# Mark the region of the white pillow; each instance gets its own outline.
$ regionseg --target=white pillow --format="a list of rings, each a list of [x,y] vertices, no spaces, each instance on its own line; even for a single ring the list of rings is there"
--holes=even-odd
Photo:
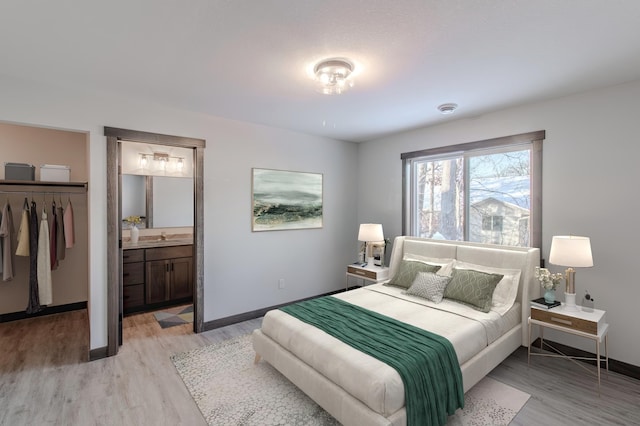
[[[431,301],[435,303],[441,303],[445,289],[450,280],[450,277],[436,274],[438,273],[426,272],[419,272],[416,276],[410,288],[405,292],[408,294],[420,297]]]
[[[402,260],[417,261],[442,267],[436,272],[437,275],[450,276],[452,271],[455,260],[447,258],[434,258],[412,254],[413,253],[405,253]]]
[[[454,267],[458,269],[469,269],[487,273],[501,274],[503,277],[497,284],[492,297],[492,303],[491,310],[503,316],[513,305],[517,296],[518,288],[521,274],[521,270],[517,269],[509,269],[497,268],[469,263],[455,260]]]

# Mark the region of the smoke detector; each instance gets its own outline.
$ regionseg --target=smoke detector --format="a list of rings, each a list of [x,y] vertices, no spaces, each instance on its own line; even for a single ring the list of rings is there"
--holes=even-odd
[[[454,112],[458,107],[459,106],[455,103],[444,103],[446,104],[442,104],[437,107],[439,111],[443,114],[450,114]]]

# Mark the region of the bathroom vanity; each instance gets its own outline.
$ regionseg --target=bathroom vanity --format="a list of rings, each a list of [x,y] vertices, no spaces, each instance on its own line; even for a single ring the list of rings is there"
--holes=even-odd
[[[193,301],[193,247],[192,240],[168,240],[140,241],[136,243],[124,243],[123,248],[123,314],[129,314]]]

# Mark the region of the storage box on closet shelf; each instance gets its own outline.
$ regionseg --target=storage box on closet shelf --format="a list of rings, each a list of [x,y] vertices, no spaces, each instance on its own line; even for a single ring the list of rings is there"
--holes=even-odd
[[[14,180],[31,181],[35,181],[35,166],[29,164],[23,163],[5,162],[5,180]]]
[[[53,165],[45,164],[40,167],[40,181],[61,182],[70,182],[70,166],[64,165]]]

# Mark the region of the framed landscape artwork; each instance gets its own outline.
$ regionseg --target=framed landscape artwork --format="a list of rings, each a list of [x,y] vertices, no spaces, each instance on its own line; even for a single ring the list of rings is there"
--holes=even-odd
[[[323,228],[323,174],[252,168],[252,231],[267,231],[300,229]]]

